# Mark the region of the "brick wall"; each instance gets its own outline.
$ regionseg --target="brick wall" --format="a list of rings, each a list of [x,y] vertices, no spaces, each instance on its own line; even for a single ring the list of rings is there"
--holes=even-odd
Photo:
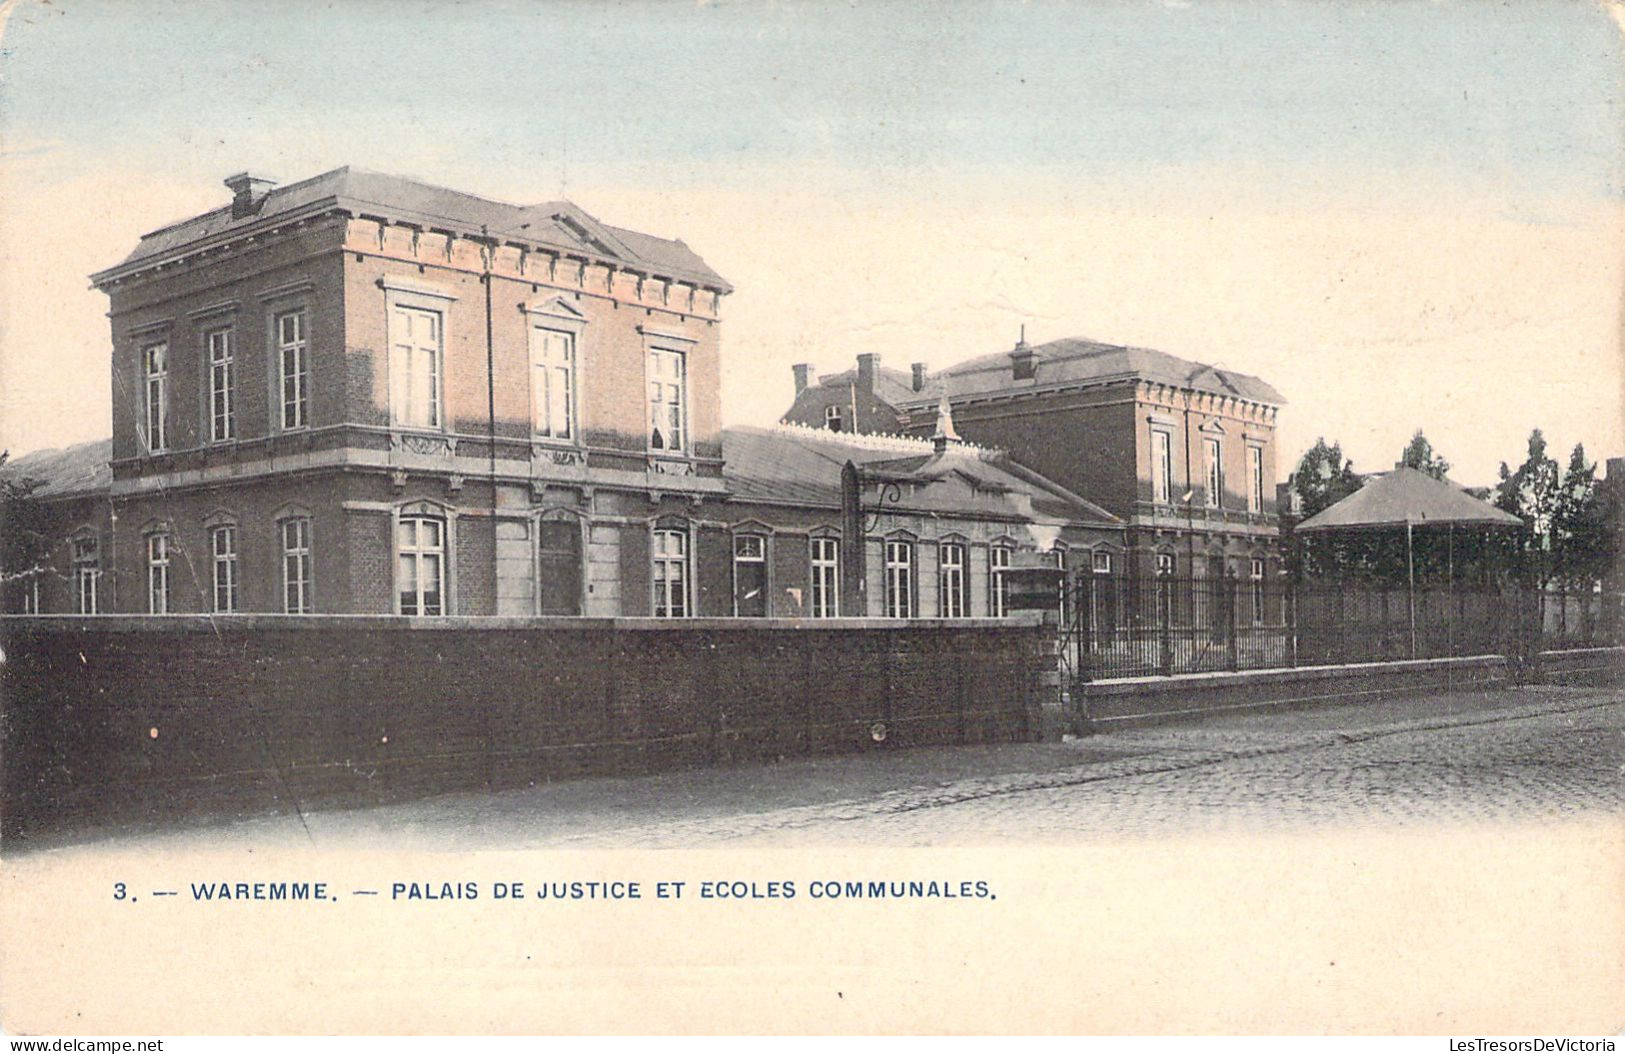
[[[233,618],[0,618],[4,835],[11,839],[92,822],[163,819],[194,811],[239,813],[286,808],[292,803],[379,803],[463,788],[502,787],[567,777],[935,744],[1022,740],[1036,734],[1036,684],[1045,637],[1036,625],[960,621],[932,624],[849,621],[812,627],[784,620],[555,620],[515,619],[411,621],[385,618],[240,616]]]

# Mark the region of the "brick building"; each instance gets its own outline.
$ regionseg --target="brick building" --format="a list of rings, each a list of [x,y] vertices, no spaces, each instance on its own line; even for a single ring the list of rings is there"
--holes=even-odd
[[[605,225],[567,201],[519,207],[409,180],[343,168],[283,188],[245,174],[227,179],[231,204],[147,234],[124,261],[91,277],[111,301],[113,438],[104,456],[89,447],[19,459],[11,471],[40,478],[63,542],[52,551],[50,571],[7,595],[8,607],[47,611],[345,613],[424,615],[979,615],[1000,612],[995,574],[1013,559],[1062,559],[1069,546],[1120,552],[1123,526],[1113,515],[1000,455],[954,442],[950,419],[941,437],[830,447],[827,435],[720,427],[720,303],[731,287],[685,244]],[[856,490],[841,487],[849,463]]]
[[[1263,380],[1157,351],[1064,338],[1034,347],[1020,340],[1011,351],[979,357],[930,375],[917,363],[906,381],[887,382],[875,356],[853,373],[857,404],[879,406],[870,419],[896,416],[898,431],[921,436],[932,429],[940,399],[948,398],[958,430],[967,440],[1008,451],[1013,459],[1072,492],[1085,495],[1126,523],[1127,569],[1134,574],[1170,573],[1193,576],[1273,574],[1278,568],[1275,424],[1282,396]],[[811,367],[797,367],[798,398],[785,418],[815,425],[817,400],[802,383]]]

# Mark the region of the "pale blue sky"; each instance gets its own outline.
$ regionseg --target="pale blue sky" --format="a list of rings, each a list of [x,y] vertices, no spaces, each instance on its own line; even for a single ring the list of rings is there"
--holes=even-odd
[[[556,168],[566,155],[579,162],[819,160],[846,165],[1043,165],[1088,171],[1217,161],[1317,167],[1342,163],[1547,189],[1619,191],[1620,42],[1601,7],[1581,2],[1163,3],[729,3],[283,2],[166,3],[161,0],[23,0],[6,32],[0,122],[10,137],[214,170],[269,128],[320,122],[336,165],[353,159],[344,141],[391,133],[519,164]]]
[[[840,370],[861,350],[937,366],[1002,348],[1022,323],[1040,340],[1079,335],[1148,345],[1265,376],[1288,395],[1280,472],[1319,433],[1341,439],[1363,468],[1383,467],[1419,425],[1479,483],[1539,425],[1562,447],[1583,439],[1594,452],[1625,453],[1618,317],[1625,115],[1620,31],[1605,7],[1582,0],[1024,3],[611,3],[0,0],[0,136],[0,447],[19,451],[107,433],[105,298],[86,289],[85,275],[117,261],[144,230],[224,203],[223,176],[246,168],[290,182],[348,163],[520,202],[569,196],[610,222],[686,239],[739,288],[726,305],[724,418],[736,422],[771,421],[788,401],[790,362]]]

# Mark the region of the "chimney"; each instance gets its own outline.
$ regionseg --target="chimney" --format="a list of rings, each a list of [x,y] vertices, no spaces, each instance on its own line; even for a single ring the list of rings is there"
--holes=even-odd
[[[226,178],[223,183],[233,192],[232,211],[233,220],[257,214],[269,190],[276,185],[274,181],[244,172]]]
[[[1013,380],[1025,380],[1032,379],[1035,375],[1036,370],[1034,352],[1025,339],[1025,326],[1022,325],[1018,341],[1010,354],[1012,364]]]
[[[813,383],[812,364],[806,363],[794,364],[792,368],[794,374],[795,394],[799,396],[804,391]]]
[[[925,385],[927,369],[926,363],[912,363],[912,389],[916,392],[922,391]]]
[[[857,382],[858,390],[866,394],[873,395],[875,378],[879,363],[880,355],[873,353],[864,353],[856,356],[857,362]]]

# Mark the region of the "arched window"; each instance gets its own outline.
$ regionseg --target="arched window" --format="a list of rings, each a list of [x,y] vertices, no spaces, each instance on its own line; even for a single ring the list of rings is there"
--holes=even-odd
[[[741,533],[733,535],[734,615],[742,617],[764,617],[768,614],[767,605],[768,580],[767,565],[768,540],[763,533]]]
[[[672,618],[686,617],[689,613],[689,536],[684,526],[661,524],[652,532],[652,563],[653,613],[655,617]]]
[[[424,515],[402,515],[397,524],[397,578],[399,614],[412,616],[434,616],[445,614],[445,523],[443,519]]]
[[[814,535],[810,540],[810,567],[809,612],[813,618],[828,618],[837,617],[839,613],[840,547],[839,537],[831,535]]]
[[[939,568],[938,578],[939,616],[945,618],[965,618],[968,606],[967,545],[961,540],[952,540],[939,543]]]
[[[97,614],[100,610],[99,600],[100,562],[99,537],[93,529],[87,527],[78,532],[70,539],[75,609],[78,614]]]
[[[914,616],[914,542],[905,536],[886,540],[884,544],[885,598],[885,617],[906,619]]]

